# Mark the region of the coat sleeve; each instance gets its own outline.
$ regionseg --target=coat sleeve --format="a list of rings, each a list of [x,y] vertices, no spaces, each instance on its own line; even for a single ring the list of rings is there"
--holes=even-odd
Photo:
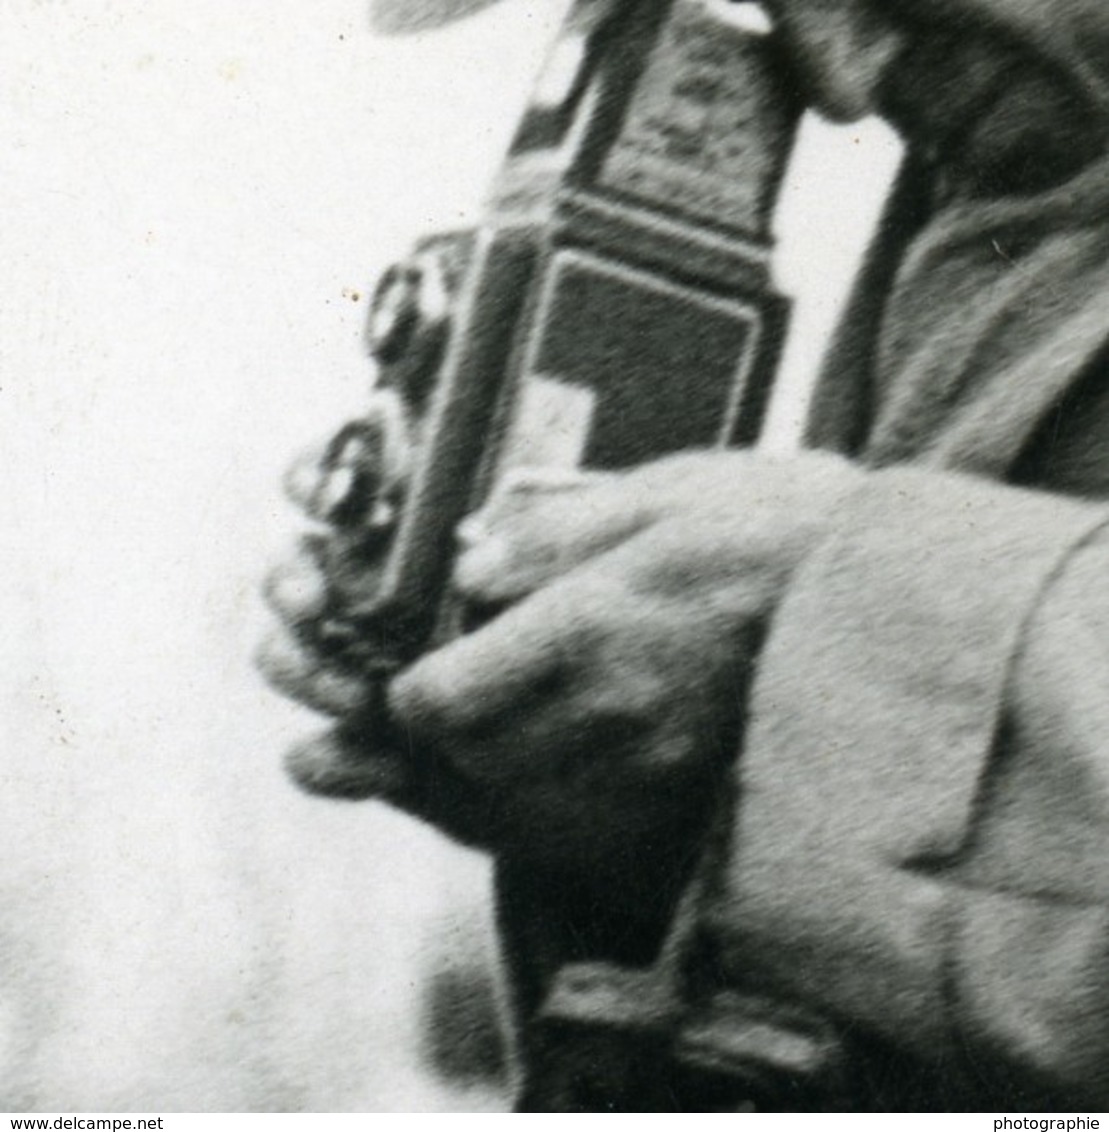
[[[707,932],[727,980],[819,1007],[846,1024],[927,1058],[944,1060],[955,1050],[1026,1072],[1045,1085],[1109,1098],[1109,668],[1109,546],[1107,509],[955,476],[895,470],[876,474],[837,518],[836,531],[800,570],[773,622],[752,693],[734,825],[707,911]]]

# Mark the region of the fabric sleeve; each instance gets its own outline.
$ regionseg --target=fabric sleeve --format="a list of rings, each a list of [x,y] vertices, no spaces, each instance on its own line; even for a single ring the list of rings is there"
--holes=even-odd
[[[1044,1063],[1060,1057],[1054,1033],[1076,1023],[1061,1006],[1051,1028],[1013,989],[1014,973],[1030,983],[1047,974],[1057,1004],[1088,992],[1105,945],[1106,882],[1099,868],[1109,813],[1109,699],[1097,690],[1109,688],[1109,597],[1095,581],[1109,563],[1105,508],[961,477],[902,470],[876,473],[836,518],[834,532],[800,569],[773,622],[753,689],[745,748],[739,764],[736,821],[706,910],[707,931],[725,979],[802,1002],[914,1052],[933,1057],[970,1042],[1064,1082],[1083,1070]],[[1094,829],[1086,846],[1055,861],[1056,881],[1029,864],[1043,849],[1027,832],[1053,829],[1036,789],[1046,780],[1066,795],[1084,783]],[[1089,945],[1073,966],[1078,982],[1069,999],[1057,984],[1068,975],[1044,923],[1044,900],[1093,909],[1073,930]],[[1065,744],[1085,778],[1047,773]],[[1078,894],[1068,888],[1075,856],[1086,862],[1087,887]],[[1074,846],[1073,837],[1054,828],[1055,842]],[[1094,1010],[1109,1018],[1104,989]],[[1109,1054],[1108,1030],[1098,1056]]]

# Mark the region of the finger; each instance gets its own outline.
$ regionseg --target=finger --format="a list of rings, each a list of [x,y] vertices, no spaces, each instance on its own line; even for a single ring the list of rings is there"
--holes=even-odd
[[[757,628],[772,607],[779,584],[777,572],[752,559],[719,524],[674,520],[657,524],[518,603],[477,631],[430,655],[397,678],[390,691],[393,710],[425,743],[437,743],[453,756],[479,757],[484,746],[493,760],[523,744],[535,748],[543,759],[554,757],[556,748],[594,731],[627,732],[629,723],[656,726],[661,703],[671,702],[702,670],[719,671],[730,679],[744,664],[748,629]]]
[[[557,774],[596,749],[619,744],[651,710],[643,705],[642,685],[637,682],[627,697],[626,671],[610,673],[600,664],[610,621],[636,617],[618,583],[601,572],[579,573],[527,598],[480,629],[425,658],[395,679],[389,690],[389,709],[416,746],[434,751],[470,777],[487,785],[514,785],[527,778]]]
[[[573,469],[520,468],[511,470],[503,476],[484,505],[461,522],[456,530],[457,543],[465,551],[485,541],[499,529],[507,529],[532,507],[539,505],[540,500],[560,496],[573,496],[588,492],[613,478],[610,474]]]
[[[424,657],[391,682],[389,697],[392,713],[420,739],[491,732],[510,717],[518,719],[559,685],[577,648],[574,639],[580,618],[574,608],[563,603],[563,587],[553,587],[531,596],[477,630]]]
[[[487,848],[496,827],[496,815],[489,798],[475,786],[439,767],[432,773],[409,752],[386,743],[375,744],[371,736],[352,735],[343,728],[337,728],[294,745],[285,756],[285,769],[296,784],[306,792],[328,798],[352,801],[371,799],[383,801],[432,824],[452,837],[468,845]]]
[[[653,654],[660,650],[680,654],[679,647],[651,645],[670,639],[674,612],[668,607],[659,609],[599,571],[593,576],[580,574],[528,598],[479,631],[430,656],[397,678],[390,690],[391,711],[418,747],[434,751],[465,776],[486,788],[514,792],[528,783],[548,782],[555,793],[609,782],[618,763],[644,767],[637,753],[651,735],[671,722],[666,703],[674,703],[674,682],[685,680],[684,665],[669,666]]]
[[[297,628],[322,616],[326,611],[329,598],[327,577],[321,561],[321,540],[312,535],[300,540],[293,554],[270,573],[263,586],[263,594],[271,609],[290,627]]]
[[[510,506],[504,500],[468,519],[459,532],[464,549],[455,566],[454,581],[462,595],[487,605],[515,601],[627,540],[655,520],[656,508],[653,498],[628,477],[606,476],[552,486],[533,483],[512,489]]]
[[[289,750],[285,759],[286,769],[297,784],[307,792],[328,797],[355,800],[374,798],[393,800],[404,798],[413,791],[411,766],[402,753],[388,747],[374,747],[371,742],[359,743],[339,730],[335,729],[299,743]]]
[[[274,688],[303,705],[321,713],[337,717],[344,717],[358,712],[372,702],[375,687],[372,681],[337,666],[324,663],[319,656],[284,630],[276,630],[264,641],[256,656],[256,665],[263,676]]]

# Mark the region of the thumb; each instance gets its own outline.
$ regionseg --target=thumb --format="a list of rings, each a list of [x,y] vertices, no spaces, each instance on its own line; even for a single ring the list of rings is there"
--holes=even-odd
[[[349,723],[296,744],[286,755],[286,768],[295,783],[310,794],[347,801],[377,800],[385,803],[430,824],[465,845],[487,848],[498,824],[495,803],[486,793],[452,772],[445,763],[433,767],[410,751],[387,745],[371,743]]]
[[[462,552],[455,566],[454,582],[460,593],[475,602],[494,605],[512,602],[551,582],[635,535],[655,518],[654,502],[637,488],[630,477],[608,473],[578,473],[563,477],[515,476],[484,508],[465,521],[457,532]]]

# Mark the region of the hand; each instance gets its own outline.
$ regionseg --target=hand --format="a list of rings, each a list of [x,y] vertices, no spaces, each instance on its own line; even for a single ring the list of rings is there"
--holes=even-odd
[[[739,747],[745,686],[766,620],[793,569],[824,531],[834,504],[862,474],[838,458],[809,454],[786,460],[735,452],[680,456],[622,475],[527,479],[513,483],[459,530],[464,550],[455,570],[457,587],[474,605],[490,610],[512,606],[483,628],[421,661],[395,681],[389,696],[391,728],[366,726],[379,685],[320,646],[319,630],[340,591],[351,592],[352,577],[372,586],[373,564],[344,552],[341,539],[313,536],[270,581],[269,598],[284,626],[262,654],[262,669],[280,689],[349,726],[301,745],[289,758],[292,775],[309,791],[350,798],[383,796],[467,839],[509,847],[570,869],[643,852],[662,843],[687,844],[687,829],[703,822],[721,774]],[[317,487],[302,467],[297,498],[317,498]]]
[[[526,483],[503,494],[460,531],[469,546],[457,564],[456,583],[467,599],[488,608],[511,606],[482,628],[420,661],[396,679],[389,693],[390,712],[408,742],[484,796],[494,842],[569,870],[594,870],[662,843],[688,844],[688,831],[703,822],[724,770],[739,749],[746,684],[765,626],[794,569],[826,531],[837,503],[863,474],[840,459],[811,453],[784,460],[732,452],[680,456],[634,471],[556,490]]]
[[[409,472],[412,422],[387,390],[374,397],[366,416],[343,427],[332,439],[307,451],[291,468],[285,480],[286,494],[316,525],[270,573],[264,593],[279,622],[258,651],[258,667],[273,686],[309,708],[347,722],[345,733],[335,731],[298,745],[288,756],[289,771],[306,789],[334,796],[357,798],[402,793],[410,779],[407,763],[389,743],[383,717],[383,685],[361,661],[369,644],[355,638],[350,622],[375,596],[397,506]]]

